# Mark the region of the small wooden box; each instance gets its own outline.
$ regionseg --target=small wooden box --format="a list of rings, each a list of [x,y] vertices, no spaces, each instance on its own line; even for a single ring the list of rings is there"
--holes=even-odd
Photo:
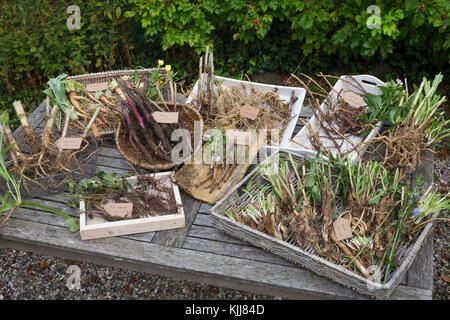
[[[167,183],[171,184],[174,194],[178,213],[174,214],[161,216],[119,221],[111,222],[106,220],[101,217],[95,216],[89,217],[85,212],[85,201],[80,201],[80,235],[82,240],[86,240],[130,234],[158,231],[185,227],[185,217],[180,194],[178,186],[172,183],[170,179],[173,173],[174,172],[162,172],[158,173],[152,174],[153,177],[159,179],[167,179]],[[137,176],[126,178],[132,184],[137,183]]]

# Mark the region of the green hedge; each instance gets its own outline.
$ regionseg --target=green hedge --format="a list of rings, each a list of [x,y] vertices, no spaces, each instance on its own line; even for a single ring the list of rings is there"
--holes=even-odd
[[[125,0],[124,5],[125,17],[139,21],[148,38],[161,37],[161,45],[164,50],[191,47],[197,54],[203,51],[208,44],[214,47],[220,72],[231,73],[232,69],[247,73],[271,70],[291,72],[302,62],[301,66],[304,71],[321,69],[339,64],[355,72],[364,71],[383,60],[392,66],[392,76],[406,74],[418,78],[427,73],[433,73],[440,69],[447,69],[450,58],[450,33],[448,27],[450,19],[450,2],[445,0],[419,1],[408,0],[404,1],[312,0],[308,1],[292,0],[202,0],[198,1],[184,0],[171,1],[163,0]],[[376,4],[379,9],[379,20],[373,20],[378,11],[368,11],[369,6]],[[380,24],[380,28],[374,28],[373,22]]]
[[[381,74],[384,79],[407,76],[411,82],[419,82],[422,75],[431,76],[440,71],[444,73],[444,81],[449,82],[450,36],[448,26],[450,19],[450,2],[443,0],[415,1],[411,0],[402,1],[314,0],[305,1],[293,0],[156,0],[74,1],[50,0],[37,1],[19,0],[15,1],[3,1],[0,6],[0,109],[10,108],[14,99],[21,99],[30,110],[43,99],[42,88],[48,79],[61,73],[76,74],[138,66],[153,67],[157,59],[163,59],[174,66],[180,77],[188,76],[191,81],[197,77],[199,55],[208,44],[214,49],[216,73],[227,76],[240,77],[265,71],[314,73],[320,71],[327,73],[366,73]],[[68,15],[65,11],[69,5],[78,5],[81,10],[81,29],[69,30],[66,25]],[[368,7],[375,4],[380,8],[380,29],[372,28],[374,12],[368,12]]]
[[[52,77],[64,72],[68,74],[77,74],[110,69],[115,65],[122,63],[132,63],[126,59],[127,40],[122,27],[124,19],[120,14],[120,10],[113,6],[109,6],[100,1],[90,0],[85,1],[77,0],[70,1],[52,0],[35,1],[31,0],[21,0],[19,1],[3,1],[0,5],[0,94],[7,99],[0,99],[0,108],[10,108],[12,101],[17,98],[25,101],[27,106],[35,105],[43,98],[42,91],[43,85]],[[78,5],[80,9],[80,29],[69,30],[67,26],[67,19],[72,15],[65,12],[70,5]]]

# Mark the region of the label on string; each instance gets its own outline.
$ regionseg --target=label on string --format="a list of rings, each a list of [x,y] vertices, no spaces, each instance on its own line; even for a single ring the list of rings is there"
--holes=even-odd
[[[112,216],[123,218],[127,218],[132,216],[133,204],[134,203],[109,203],[103,206],[103,207],[106,212]]]
[[[251,120],[255,120],[257,117],[260,111],[260,109],[252,106],[248,104],[246,104],[240,107],[240,115]]]
[[[179,113],[177,112],[163,112],[157,111],[152,114],[156,122],[161,123],[178,123]]]
[[[348,92],[343,92],[341,95],[342,99],[351,106],[357,108],[361,107],[364,103],[364,100],[362,96],[350,91],[346,91]]]
[[[103,82],[99,83],[93,83],[86,85],[86,90],[91,91],[89,92],[102,91],[107,90],[108,86],[108,82]]]
[[[78,138],[59,138],[55,143],[58,148],[61,149],[77,150],[80,149],[82,141],[82,138],[80,137]]]
[[[333,224],[334,231],[336,235],[337,240],[340,241],[345,239],[350,238],[353,236],[349,221],[347,219],[339,218],[338,218]]]

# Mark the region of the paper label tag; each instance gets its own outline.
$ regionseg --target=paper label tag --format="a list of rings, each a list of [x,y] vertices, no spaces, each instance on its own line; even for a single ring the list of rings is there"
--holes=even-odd
[[[85,87],[86,89],[87,90],[91,92],[96,91],[102,91],[107,90],[108,86],[108,82],[103,82],[99,83],[95,83],[89,84]]]
[[[114,216],[123,218],[132,217],[133,203],[109,203],[103,206],[103,207],[106,212],[112,216]]]
[[[347,219],[339,218],[338,218],[333,224],[334,231],[336,235],[337,240],[340,241],[345,239],[353,237],[349,221]]]
[[[240,115],[247,118],[251,120],[255,120],[257,117],[260,111],[260,109],[252,106],[248,104],[246,104],[240,107]]]
[[[75,150],[80,149],[82,141],[82,140],[81,136],[80,138],[59,138],[56,142],[56,146],[61,149],[66,149]]]
[[[350,105],[356,108],[357,108],[361,107],[364,103],[364,100],[362,96],[350,91],[346,91],[348,92],[343,92],[341,95],[342,99]]]
[[[177,112],[163,112],[158,111],[154,112],[152,116],[153,116],[156,122],[161,123],[178,123],[179,113]]]

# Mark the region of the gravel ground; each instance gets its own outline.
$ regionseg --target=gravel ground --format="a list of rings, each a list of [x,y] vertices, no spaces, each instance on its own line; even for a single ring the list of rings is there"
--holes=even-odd
[[[0,300],[15,299],[44,299],[48,300],[69,299],[77,300],[98,299],[144,299],[148,300],[169,299],[212,299],[263,300],[280,298],[254,294],[186,281],[180,281],[165,277],[133,272],[117,268],[105,267],[93,264],[67,260],[8,249],[0,249]],[[67,273],[67,268],[72,265],[78,266],[81,272],[80,283],[80,290],[75,288],[71,290],[67,287],[67,283],[73,271]]]
[[[434,251],[433,262],[434,266],[433,283],[434,286],[433,291],[433,299],[440,300],[450,300],[450,288],[449,284],[450,280],[450,270],[449,266],[450,254],[450,224],[441,222],[436,224],[434,231]],[[435,163],[435,172],[437,177],[436,181],[442,191],[448,192],[450,184],[450,162],[447,157],[447,160],[438,159]]]
[[[0,249],[0,300],[13,299],[134,299],[234,299],[242,300],[264,299],[279,299],[281,298],[255,294],[187,281],[180,281],[165,277],[133,272],[117,268],[98,266],[93,264],[67,260],[7,249]],[[449,224],[439,223],[434,229],[434,280],[433,299],[448,300],[450,296],[449,278],[450,240]],[[448,191],[448,186],[450,182],[450,162],[446,160],[437,160],[435,169],[440,187]],[[65,272],[70,265],[77,265],[81,271],[80,289],[69,290],[66,284],[70,274]]]

